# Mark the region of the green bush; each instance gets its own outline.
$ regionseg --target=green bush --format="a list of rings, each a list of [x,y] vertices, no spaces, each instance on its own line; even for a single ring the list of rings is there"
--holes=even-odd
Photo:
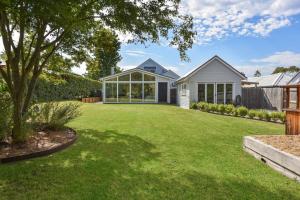
[[[33,124],[37,125],[40,128],[44,129],[57,130],[62,129],[65,125],[66,123],[80,115],[79,109],[80,105],[76,103],[65,103],[51,102],[47,103],[38,104],[32,108],[33,109],[35,114],[32,118]]]
[[[218,105],[216,104],[209,103],[208,106],[208,111],[211,112],[218,112]]]
[[[256,117],[261,120],[264,119],[264,114],[262,110],[258,110],[257,112],[256,110]]]
[[[93,96],[100,96],[101,84],[99,81],[88,79],[78,75],[65,73],[58,74],[48,73],[43,73],[39,78],[35,87],[34,96],[37,101],[49,101],[66,100],[70,100]]]
[[[197,109],[198,108],[197,103],[194,102],[192,103],[190,108],[193,109]]]
[[[219,113],[224,114],[226,109],[225,105],[223,104],[219,104],[217,105],[218,111]]]
[[[209,104],[205,102],[199,102],[197,105],[200,110],[205,111],[209,111]]]
[[[228,105],[225,105],[225,113],[228,114],[233,114],[234,109],[235,109],[234,105],[230,104],[226,104]]]
[[[243,117],[247,115],[248,113],[248,109],[246,107],[242,106],[241,106],[237,108],[237,111],[238,115]]]
[[[1,92],[0,95],[0,141],[7,137],[9,134],[11,130],[11,123],[12,111],[12,107],[11,100],[9,94],[5,92]]]
[[[285,112],[280,112],[280,113],[279,117],[280,121],[285,122],[286,120],[286,116]]]
[[[0,77],[0,93],[7,91],[7,86],[3,79]]]
[[[262,111],[263,115],[263,119],[267,121],[270,121],[271,119],[271,114],[267,111],[263,110],[265,111]]]
[[[256,115],[256,111],[254,110],[249,110],[248,115],[250,119],[253,119]]]
[[[281,120],[281,116],[285,114],[282,112],[272,112],[271,114],[271,118],[274,122],[275,121]]]

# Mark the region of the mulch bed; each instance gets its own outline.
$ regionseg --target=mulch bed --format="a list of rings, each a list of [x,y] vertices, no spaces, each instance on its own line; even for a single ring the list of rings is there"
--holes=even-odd
[[[255,138],[278,149],[280,150],[294,155],[300,157],[300,135],[275,135],[271,136],[256,136]]]
[[[0,142],[0,163],[11,162],[36,157],[48,155],[55,152],[63,149],[74,143],[77,137],[75,131],[71,129],[68,129],[60,131],[40,131],[36,132],[29,137],[26,143],[18,144],[11,144],[8,142]]]

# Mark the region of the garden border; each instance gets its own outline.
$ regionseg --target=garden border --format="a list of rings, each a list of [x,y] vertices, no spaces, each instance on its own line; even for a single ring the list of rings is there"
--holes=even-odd
[[[75,143],[78,137],[77,133],[74,129],[68,128],[68,130],[71,130],[76,135],[72,138],[73,139],[69,141],[60,145],[46,150],[34,152],[32,153],[20,155],[3,158],[0,159],[0,164],[10,163],[20,161],[29,159],[34,158],[46,156],[57,152],[65,149]]]
[[[285,124],[285,122],[279,121],[278,122],[274,121],[261,120],[259,119],[246,117],[238,116],[230,115],[223,113],[225,114],[223,114],[216,112],[209,112],[197,109],[190,109],[193,110],[198,111],[206,113],[214,114],[216,115],[227,116],[231,117],[242,118],[252,120],[266,122],[268,122],[276,124]]]

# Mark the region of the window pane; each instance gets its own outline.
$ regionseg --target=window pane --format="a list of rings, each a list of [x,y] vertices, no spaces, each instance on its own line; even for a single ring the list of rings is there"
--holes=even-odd
[[[118,98],[119,102],[129,102],[129,98],[130,92],[129,87],[129,83],[119,83],[118,88],[119,95]]]
[[[155,83],[144,83],[144,101],[147,102],[155,102]]]
[[[214,103],[214,84],[207,84],[207,102],[210,103]]]
[[[155,76],[147,75],[149,74],[144,74],[144,81],[155,81]]]
[[[297,107],[297,88],[290,88],[290,97],[289,108],[294,109],[298,108]]]
[[[131,81],[142,81],[142,73],[136,72],[135,72],[131,74]]]
[[[217,103],[220,104],[224,104],[224,84],[217,84]]]
[[[156,67],[154,66],[150,66],[152,67],[144,67],[144,70],[154,73],[155,73],[156,69]]]
[[[132,83],[131,86],[131,102],[142,102],[142,83]]]
[[[205,101],[205,84],[198,84],[198,101],[202,101],[201,102]]]
[[[127,74],[125,75],[119,76],[119,81],[129,81],[129,76],[130,78],[129,74]]]
[[[105,81],[117,81],[117,77],[113,77],[115,78],[108,79]]]
[[[233,102],[232,96],[233,92],[233,88],[232,84],[226,84],[226,104],[232,104]]]
[[[106,99],[105,97],[106,102],[117,102],[117,83],[106,83],[105,91]]]

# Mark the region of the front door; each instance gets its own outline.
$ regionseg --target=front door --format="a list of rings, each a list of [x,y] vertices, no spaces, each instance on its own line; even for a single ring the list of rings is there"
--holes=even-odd
[[[163,103],[167,103],[167,99],[168,83],[166,82],[159,82],[158,85],[158,102]]]

